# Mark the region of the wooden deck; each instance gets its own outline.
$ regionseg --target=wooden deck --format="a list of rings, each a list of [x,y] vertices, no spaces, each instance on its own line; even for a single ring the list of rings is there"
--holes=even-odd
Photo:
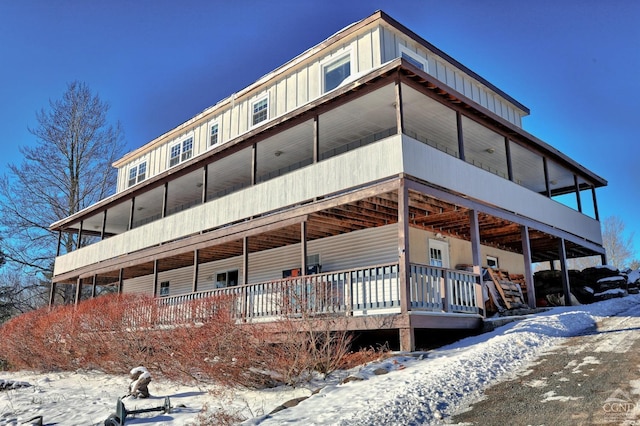
[[[478,275],[469,272],[415,264],[410,264],[410,272],[408,312],[403,313],[400,286],[399,265],[395,263],[284,279],[172,296],[157,298],[154,316],[158,324],[176,324],[201,321],[205,319],[210,305],[190,302],[222,298],[229,302],[234,318],[245,323],[260,323],[277,321],[284,318],[308,317],[313,319],[332,318],[336,327],[348,330],[398,329],[405,328],[473,328],[479,324],[483,313]]]

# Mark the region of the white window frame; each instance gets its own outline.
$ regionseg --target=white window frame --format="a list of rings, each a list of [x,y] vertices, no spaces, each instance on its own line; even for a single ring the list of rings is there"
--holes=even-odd
[[[207,142],[208,147],[212,147],[217,146],[221,143],[221,128],[220,124],[218,120],[217,120],[210,122],[208,129],[208,144]],[[217,129],[216,136],[217,141],[213,144],[211,140],[212,136],[212,131],[215,126]]]
[[[238,280],[234,286],[238,286],[240,277],[238,269],[229,269],[231,270],[218,271],[213,274],[215,288],[223,288],[230,287],[230,279],[229,281],[230,274],[235,272],[237,276],[237,280]],[[223,276],[224,281],[217,279]]]
[[[169,168],[173,167],[190,159],[194,157],[194,141],[193,134],[181,139],[178,143],[169,144],[168,155]],[[184,150],[186,142],[191,141],[191,147],[189,151]],[[176,157],[172,157],[172,151],[178,146],[179,151]],[[172,164],[172,159],[177,158],[177,162]],[[189,153],[188,157],[185,157],[185,155],[188,151]]]
[[[354,67],[355,65],[353,51],[350,49],[345,51],[328,58],[324,59],[320,64],[320,76],[321,96],[329,92],[339,88],[345,81],[352,77],[355,73]],[[336,87],[327,91],[325,77],[326,69],[337,62],[342,60],[346,57],[350,58],[349,59],[350,67],[350,71],[349,76],[345,77]]]
[[[428,61],[417,53],[411,50],[407,47],[401,44],[399,46],[399,57],[402,58],[404,54],[411,59],[423,65],[423,70],[428,73],[429,69],[428,68]]]
[[[159,296],[161,297],[165,297],[170,295],[170,281],[164,281],[159,283]]]
[[[499,258],[495,256],[488,255],[486,256],[487,266],[488,268],[497,269],[499,269]],[[494,266],[491,266],[489,263],[491,260],[494,264]]]
[[[135,164],[130,166],[128,170],[127,177],[127,187],[133,186],[141,182],[146,179],[148,172],[147,159],[140,161]],[[144,166],[145,171],[141,179],[140,168]],[[135,176],[132,180],[131,174],[134,169],[135,171]]]
[[[249,117],[250,128],[254,128],[259,126],[266,122],[270,119],[270,103],[269,94],[267,94],[258,98],[250,104]],[[266,101],[266,117],[258,122],[254,122],[255,115],[254,108],[255,106],[264,101]]]
[[[427,254],[428,257],[427,262],[430,265],[445,268],[450,268],[449,244],[445,241],[437,239],[431,239],[431,237],[428,241]],[[441,261],[442,265],[437,265],[432,263],[432,259],[431,252],[432,248],[434,250],[440,251],[442,257]]]

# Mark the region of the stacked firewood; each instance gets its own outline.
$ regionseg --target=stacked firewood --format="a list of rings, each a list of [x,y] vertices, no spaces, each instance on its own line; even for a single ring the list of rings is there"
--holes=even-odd
[[[570,286],[572,295],[579,303],[586,304],[617,297],[623,297],[630,293],[638,293],[640,281],[640,271],[621,271],[614,267],[606,265],[605,266],[589,267],[581,271],[575,270],[568,271]],[[564,295],[561,272],[556,270],[545,270],[534,273],[534,280],[537,302],[537,306],[550,306],[564,304],[563,295]]]

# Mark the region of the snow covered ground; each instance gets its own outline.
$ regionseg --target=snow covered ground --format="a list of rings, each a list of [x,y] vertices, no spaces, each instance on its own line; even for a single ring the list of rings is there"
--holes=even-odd
[[[210,412],[222,409],[229,413],[244,417],[246,425],[279,425],[283,424],[332,425],[436,424],[480,397],[483,389],[496,382],[511,377],[542,353],[567,338],[595,326],[599,317],[616,315],[640,303],[640,294],[582,306],[556,308],[498,328],[492,332],[468,338],[433,351],[399,355],[349,371],[339,372],[325,381],[317,381],[296,389],[285,387],[260,391],[247,390],[207,389],[154,380],[149,386],[152,397],[147,399],[124,399],[128,410],[160,406],[168,395],[174,408],[170,413],[149,413],[127,418],[126,424],[188,425],[194,421],[206,403]],[[43,416],[45,424],[70,425],[101,425],[108,416],[114,412],[117,398],[125,394],[129,383],[128,377],[107,375],[94,371],[70,373],[65,372],[41,374],[22,372],[0,372],[0,381],[26,382],[32,386],[0,391],[0,425],[19,425],[36,416]],[[272,415],[267,414],[288,400],[310,396],[300,404]],[[340,384],[347,375],[359,379]]]

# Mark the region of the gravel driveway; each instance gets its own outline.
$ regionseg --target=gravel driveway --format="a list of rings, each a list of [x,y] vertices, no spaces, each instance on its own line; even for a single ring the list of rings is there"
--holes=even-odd
[[[614,317],[605,318],[592,329],[579,336],[569,338],[565,344],[554,348],[540,357],[528,370],[519,373],[517,377],[486,389],[484,399],[476,403],[466,411],[453,416],[450,423],[474,425],[548,425],[640,425],[640,306],[636,306]]]

